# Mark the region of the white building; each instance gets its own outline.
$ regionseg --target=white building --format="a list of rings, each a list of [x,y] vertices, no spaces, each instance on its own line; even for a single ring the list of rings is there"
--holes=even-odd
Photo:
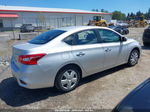
[[[14,27],[19,27],[23,24],[31,24],[36,27],[55,28],[66,26],[70,26],[75,25],[75,26],[82,25],[87,25],[90,19],[91,21],[94,15],[101,15],[103,18],[109,22],[111,21],[112,14],[110,13],[105,13],[89,11],[73,9],[69,9],[53,8],[30,7],[12,6],[0,6],[0,28],[4,28],[6,29]]]

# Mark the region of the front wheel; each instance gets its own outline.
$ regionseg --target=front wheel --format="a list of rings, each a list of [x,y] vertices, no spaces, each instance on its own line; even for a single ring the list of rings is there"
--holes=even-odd
[[[137,49],[133,49],[135,50],[131,50],[133,51],[131,52],[129,57],[127,65],[128,64],[130,66],[135,66],[138,62],[139,58],[139,54],[140,55],[138,50]]]
[[[76,67],[72,66],[68,67],[66,67],[61,70],[59,71],[61,72],[58,72],[55,82],[55,87],[59,90],[63,92],[68,92],[76,88],[79,82],[80,78],[80,72]]]

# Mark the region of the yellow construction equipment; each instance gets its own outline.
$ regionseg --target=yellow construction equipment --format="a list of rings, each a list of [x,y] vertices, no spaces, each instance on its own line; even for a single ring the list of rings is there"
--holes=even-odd
[[[92,21],[91,19],[88,24],[88,25],[99,26],[107,27],[107,23],[106,20],[102,19],[102,17],[98,15],[96,16],[94,16]]]
[[[133,20],[130,20],[129,23],[130,27],[138,27],[136,28],[141,27],[146,27],[148,24],[146,20],[145,21],[144,16],[139,16],[141,17],[137,17]]]

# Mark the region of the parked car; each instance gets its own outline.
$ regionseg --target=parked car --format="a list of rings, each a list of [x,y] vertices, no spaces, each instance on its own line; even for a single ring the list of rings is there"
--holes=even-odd
[[[11,61],[11,68],[13,76],[16,78],[20,86],[27,88],[33,89],[38,88],[51,87],[55,86],[59,90],[66,92],[70,91],[76,88],[80,80],[80,79],[95,73],[120,65],[127,63],[129,66],[133,66],[137,64],[140,56],[141,49],[139,43],[133,39],[129,39],[112,30],[108,28],[92,26],[80,26],[78,27],[69,27],[51,30],[42,34],[23,44],[13,46],[13,51]]]
[[[20,29],[20,32],[34,32],[35,29],[33,25],[32,27],[32,24],[23,24]]]
[[[150,112],[150,79],[147,80],[141,84],[129,94],[117,105],[113,112]]]
[[[108,27],[114,30],[123,35],[125,35],[129,34],[129,30],[127,28],[120,26],[110,26]]]
[[[150,45],[150,26],[144,30],[143,37],[143,42],[144,46]]]
[[[129,26],[129,24],[127,23],[121,22],[117,22],[116,25],[119,26],[125,27],[128,28]]]

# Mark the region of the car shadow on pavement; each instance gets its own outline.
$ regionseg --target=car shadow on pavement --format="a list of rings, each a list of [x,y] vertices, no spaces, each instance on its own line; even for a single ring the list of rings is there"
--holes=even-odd
[[[4,101],[7,105],[14,107],[18,107],[22,106],[36,102],[41,101],[50,97],[58,96],[59,95],[65,94],[58,91],[54,88],[37,89],[32,89],[34,90],[28,89],[26,89],[19,86],[16,81],[13,77],[5,79],[0,83],[0,99]],[[112,69],[106,70],[106,71],[95,74],[82,79],[79,85],[79,86],[83,86],[82,85],[93,81],[105,76],[110,75],[113,73],[123,69],[127,67],[126,65],[121,65],[123,66],[116,67]]]
[[[97,73],[93,75],[91,75],[82,79],[79,85],[79,86],[93,81],[95,80],[99,80],[98,79],[109,75],[113,75],[111,74],[114,73],[120,70],[122,70],[126,68],[128,68],[128,66],[126,65],[123,65],[119,66],[106,70],[102,72]]]
[[[150,50],[150,45],[148,46],[142,46],[142,49],[145,50]]]
[[[31,89],[33,90],[29,89],[23,88],[18,85],[16,81],[13,77],[5,79],[0,83],[0,99],[4,101],[7,105],[9,105],[13,107],[18,107],[22,106],[36,102],[46,99],[49,97],[57,96],[58,95],[63,94],[59,92],[54,88],[50,88],[38,89]]]

